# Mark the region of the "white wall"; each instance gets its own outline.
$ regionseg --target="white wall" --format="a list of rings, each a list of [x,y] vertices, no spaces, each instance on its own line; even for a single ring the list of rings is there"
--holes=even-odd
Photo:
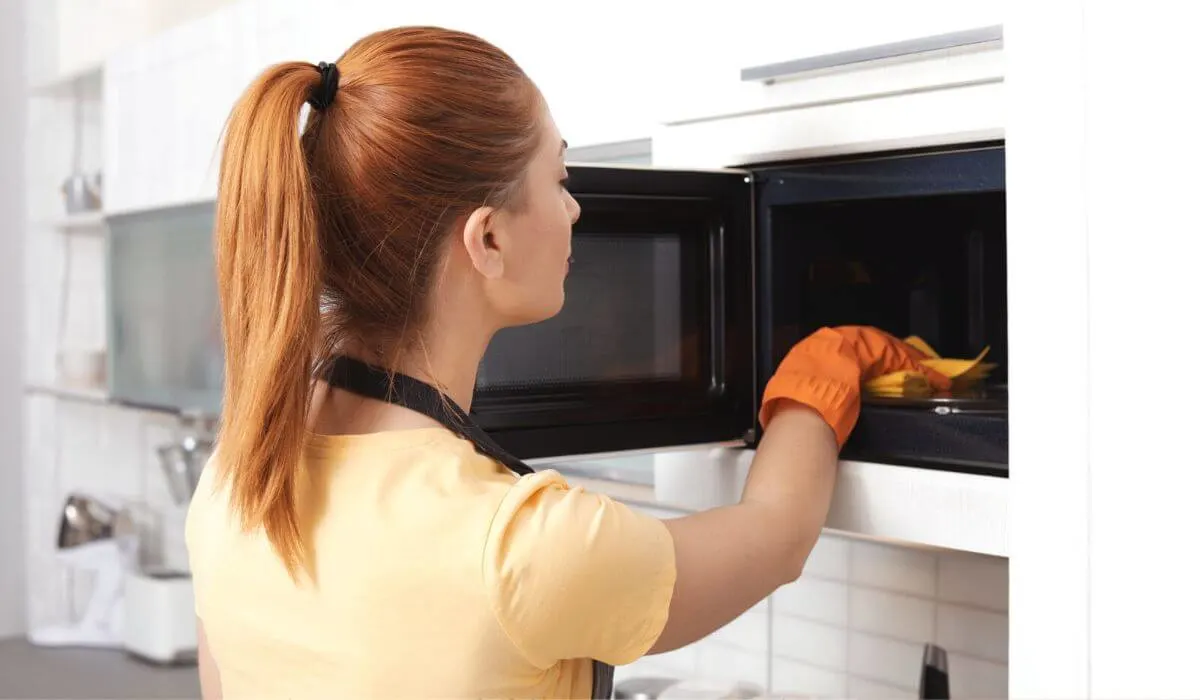
[[[0,328],[4,329],[0,343],[0,638],[20,634],[25,628],[24,583],[24,544],[22,515],[22,373],[20,331],[23,327],[23,248],[25,211],[24,142],[25,20],[23,2],[0,3],[0,65],[5,67],[0,74],[0,301]]]
[[[1016,6],[1007,24],[1010,178],[1009,190],[1010,274],[1025,281],[1021,298],[1010,298],[1010,319],[1020,318],[1024,331],[1010,335],[1011,369],[1042,389],[1013,398],[1011,689],[1015,698],[1192,698],[1200,696],[1195,631],[1200,625],[1200,557],[1196,556],[1200,514],[1195,505],[1200,482],[1196,435],[1200,409],[1185,387],[1192,351],[1200,342],[1196,309],[1200,301],[1200,235],[1195,204],[1200,185],[1199,101],[1195,97],[1194,15],[1189,4],[1158,0],[1136,3],[1065,0]]]

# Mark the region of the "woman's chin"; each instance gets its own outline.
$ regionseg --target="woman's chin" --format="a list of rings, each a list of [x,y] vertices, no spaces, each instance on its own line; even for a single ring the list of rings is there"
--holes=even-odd
[[[511,315],[506,326],[512,327],[536,324],[551,319],[560,313],[565,303],[565,296],[561,292],[550,300],[544,297],[536,306],[523,310],[519,313]]]

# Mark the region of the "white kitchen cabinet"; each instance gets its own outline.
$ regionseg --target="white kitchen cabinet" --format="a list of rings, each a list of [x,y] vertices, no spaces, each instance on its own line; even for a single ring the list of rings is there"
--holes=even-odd
[[[683,168],[736,166],[761,162],[1000,139],[1004,133],[1002,29],[998,26],[965,29],[951,34],[914,36],[897,43],[864,47],[848,52],[806,57],[789,62],[747,67],[747,74],[717,82],[707,92],[708,97],[685,106],[655,131],[655,164]]]
[[[671,123],[731,114],[771,107],[779,90],[764,89],[760,84],[742,82],[742,69],[790,61],[934,35],[1002,24],[1002,3],[997,0],[973,0],[965,3],[948,0],[922,0],[900,3],[877,0],[850,0],[846,2],[816,4],[772,0],[748,6],[731,3],[689,15],[689,31],[673,50],[687,57],[670,75],[659,74],[660,88],[666,92],[655,121]],[[671,26],[664,18],[662,26]],[[870,77],[854,78],[861,82]]]
[[[947,122],[943,99],[922,96],[909,101],[892,98],[864,109],[838,107],[848,96],[900,92],[931,82],[969,82],[1000,75],[998,54],[962,56],[767,85],[741,81],[741,68],[998,22],[997,2],[950,3],[933,0],[903,6],[870,0],[830,4],[813,13],[813,6],[774,1],[753,7],[715,6],[700,12],[682,2],[640,3],[633,0],[575,6],[569,16],[543,18],[558,22],[564,31],[551,31],[511,7],[469,0],[440,4],[411,5],[375,0],[347,0],[339,13],[319,12],[315,1],[245,0],[134,45],[110,61],[109,69],[121,74],[105,95],[118,119],[109,126],[111,205],[117,210],[148,207],[214,196],[221,130],[237,96],[265,66],[281,60],[332,61],[363,34],[393,26],[430,23],[475,32],[512,54],[540,87],[564,136],[572,146],[588,147],[649,139],[662,121],[691,126],[687,134],[677,129],[655,146],[665,164],[682,165],[747,162],[754,149],[727,149],[731,141],[720,132],[755,133],[774,140],[782,132],[803,134],[795,145],[797,154],[816,153],[831,143],[882,139],[928,117]],[[996,113],[999,86],[977,89],[978,101],[950,131],[995,134],[999,128],[978,115]],[[695,138],[722,152],[704,153],[680,139]],[[747,121],[709,123],[710,116],[742,114]],[[813,109],[768,116],[784,107]],[[876,111],[875,124],[860,124]],[[869,116],[845,120],[845,113]],[[888,20],[861,22],[863,16]],[[861,126],[862,134],[844,132]]]

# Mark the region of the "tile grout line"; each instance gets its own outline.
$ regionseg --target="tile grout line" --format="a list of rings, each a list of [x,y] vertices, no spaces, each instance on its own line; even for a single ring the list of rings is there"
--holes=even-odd
[[[843,584],[850,588],[858,588],[870,591],[886,593],[908,599],[944,605],[950,605],[975,611],[992,613],[1006,616],[1009,611],[976,603],[949,600],[943,601],[938,598],[885,587],[875,584],[855,582],[848,579],[837,579],[815,575],[810,575],[797,580],[815,580],[827,583]],[[785,611],[781,614],[796,615]],[[935,580],[935,590],[937,585]]]
[[[850,675],[856,675],[857,672],[849,671],[849,657],[845,668],[797,656],[792,656],[785,653],[776,653],[771,655],[786,661],[802,664],[827,671],[844,673]],[[985,658],[972,654],[948,650],[948,654],[952,654],[956,657],[977,663],[981,663],[999,667],[1007,668],[1007,663]]]
[[[913,646],[921,646],[923,642],[912,638],[908,638],[884,632],[879,632],[850,625],[836,625],[825,621],[793,614],[781,613],[793,619],[809,624],[813,624],[836,631],[843,631],[847,633],[847,658],[849,658],[849,635],[854,634],[860,634],[888,641],[901,643]],[[1002,666],[1008,666],[1008,661],[982,656],[976,653],[947,647],[947,652],[970,660]],[[717,643],[735,647],[743,651],[752,652],[756,651],[732,642],[718,640]],[[781,657],[795,661],[810,662],[804,659],[789,656],[785,653],[774,652]]]
[[[900,685],[893,681],[876,677],[873,677],[857,673],[848,673],[845,674],[848,680],[853,679],[870,682],[870,683],[885,686],[894,690],[906,693],[915,693],[919,690],[919,685],[908,686]],[[850,697],[848,691],[848,682],[847,685],[847,697]]]

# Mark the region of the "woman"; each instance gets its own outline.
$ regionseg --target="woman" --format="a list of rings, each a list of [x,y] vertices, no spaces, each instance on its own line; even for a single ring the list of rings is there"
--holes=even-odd
[[[766,429],[740,503],[665,522],[640,514],[602,496],[569,487],[553,470],[532,474],[469,425],[476,370],[492,335],[500,328],[544,320],[560,310],[578,205],[565,189],[564,143],[536,87],[505,53],[476,37],[432,27],[383,31],[358,41],[334,64],[287,63],[270,68],[249,87],[230,117],[221,167],[216,238],[227,374],[219,447],[191,503],[186,530],[197,601],[202,681],[206,697],[605,697],[607,666],[684,646],[711,633],[799,574],[828,513],[838,449],[857,417],[859,384],[866,375],[918,366],[900,341],[867,328],[826,329],[795,346],[770,383],[760,417]],[[302,133],[297,122],[306,101],[312,107]]]

